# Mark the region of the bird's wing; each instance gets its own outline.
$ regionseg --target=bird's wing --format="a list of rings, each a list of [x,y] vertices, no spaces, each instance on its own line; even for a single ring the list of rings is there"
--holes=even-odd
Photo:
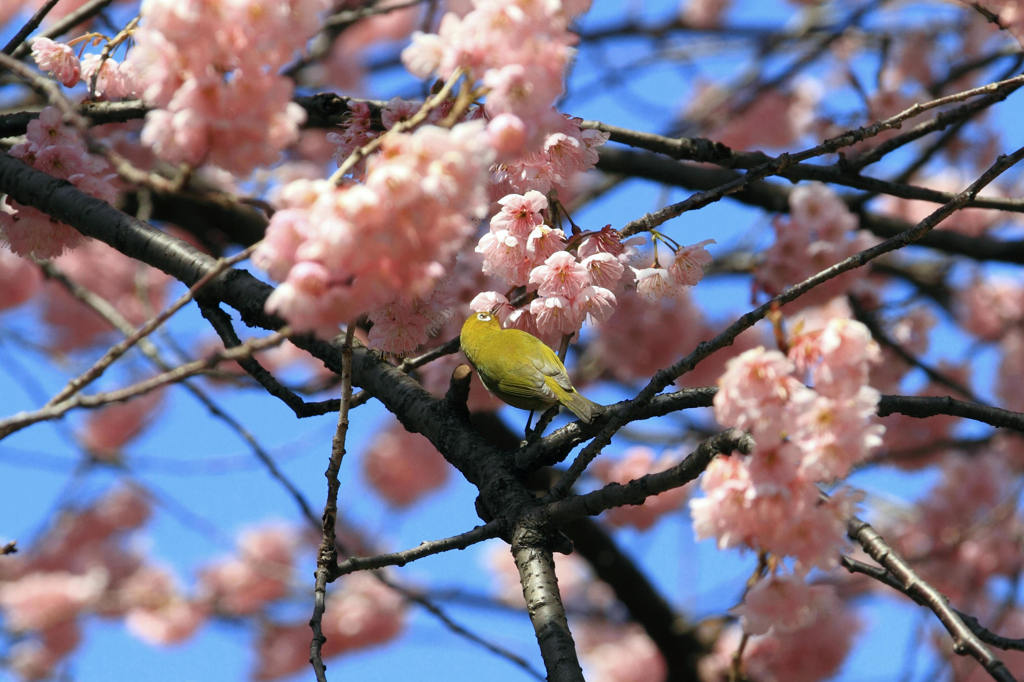
[[[531,358],[532,363],[535,368],[540,371],[542,375],[552,378],[557,385],[566,391],[573,391],[573,387],[564,367],[564,366],[553,351],[545,345],[542,352],[535,353]]]
[[[497,383],[500,392],[513,396],[528,399],[537,399],[543,395],[553,399],[553,394],[544,381],[544,375],[529,371],[518,371],[516,372],[507,372]]]

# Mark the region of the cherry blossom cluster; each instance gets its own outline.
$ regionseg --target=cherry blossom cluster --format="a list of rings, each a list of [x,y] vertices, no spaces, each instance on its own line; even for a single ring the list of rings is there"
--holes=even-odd
[[[790,214],[788,218],[777,218],[773,223],[776,234],[775,243],[765,251],[755,275],[759,288],[772,296],[816,273],[869,246],[873,238],[867,232],[858,230],[859,222],[846,205],[828,186],[820,183],[809,183],[797,186],[789,196]],[[854,288],[860,275],[851,272],[829,280],[788,305],[799,307],[821,304]]]
[[[304,119],[304,111],[292,101],[293,82],[278,73],[319,29],[318,14],[328,7],[326,0],[287,0],[275,3],[264,0],[146,0],[141,7],[142,26],[132,35],[136,43],[124,63],[140,85],[141,97],[153,110],[148,113],[141,138],[165,160],[196,165],[210,163],[241,174],[276,161],[281,150],[298,138],[298,126]]]
[[[19,306],[32,299],[39,290],[42,284],[42,276],[38,268],[30,261],[15,254],[7,248],[0,247],[0,311]]]
[[[621,381],[631,381],[649,377],[656,371],[668,366],[694,350],[701,341],[711,338],[717,333],[716,325],[705,319],[686,288],[652,302],[633,290],[617,293],[617,308],[609,319],[597,326],[597,332],[586,351],[588,360],[594,360],[611,376]],[[724,371],[726,361],[733,356],[764,343],[759,328],[751,328],[739,335],[732,345],[716,351],[699,363],[694,370],[680,377],[677,383],[687,386],[704,386],[713,384]]]
[[[396,124],[406,121],[419,112],[423,106],[422,102],[395,97],[382,105],[375,116],[369,104],[365,101],[355,100],[350,101],[348,111],[340,131],[333,131],[326,134],[326,140],[334,146],[332,157],[340,167],[351,154],[385,132],[393,129]],[[450,112],[454,100],[448,99],[425,112],[424,124],[439,124]],[[361,181],[365,179],[366,160],[360,160],[347,172],[353,179]],[[461,120],[468,120],[474,118],[473,114],[463,116]]]
[[[656,260],[651,266],[643,268],[631,267],[636,281],[636,290],[643,297],[652,302],[668,297],[678,296],[689,288],[697,284],[703,277],[705,269],[712,261],[711,254],[704,248],[715,241],[710,239],[688,246],[674,246],[674,254],[672,262],[668,267],[662,267]],[[667,240],[663,235],[658,235],[657,240]]]
[[[113,204],[118,194],[113,182],[114,176],[105,160],[88,152],[80,135],[70,127],[63,124],[60,112],[54,107],[46,107],[27,126],[26,141],[11,147],[9,154],[54,177],[68,180],[81,191]],[[0,204],[0,243],[7,244],[15,254],[48,258],[58,256],[66,249],[76,247],[86,239],[76,230],[31,207],[24,206],[6,196]]]
[[[957,210],[937,225],[936,229],[949,230],[970,236],[981,236],[986,234],[994,227],[1004,220],[1004,216],[996,209],[968,207]],[[936,210],[937,204],[928,201],[887,196],[880,202],[880,207],[884,212],[914,224],[918,223]],[[964,172],[957,172],[951,169],[946,169],[916,182],[919,186],[955,194],[961,192],[974,179]],[[984,190],[983,197],[988,198],[1004,198],[1005,194],[998,186],[990,185]]]
[[[1005,277],[978,277],[959,293],[957,303],[957,316],[964,328],[982,340],[997,343],[1001,354],[1000,367],[996,380],[996,391],[1005,408],[1017,411],[1024,410],[1024,385],[1017,379],[1024,368],[1024,289],[1017,280]]]
[[[414,299],[430,294],[487,208],[486,179],[493,155],[486,143],[482,121],[470,121],[448,129],[425,125],[412,133],[390,134],[384,138],[380,152],[368,160],[365,183],[336,187],[327,182],[297,181],[285,189],[286,206],[274,214],[254,261],[281,283],[267,301],[268,311],[282,314],[298,329],[329,332],[365,312],[393,303],[399,297]]]
[[[798,578],[791,576],[765,578],[751,589],[744,602],[736,611],[742,623],[727,628],[716,640],[711,654],[700,661],[699,672],[702,680],[727,680],[742,637],[749,637],[743,650],[742,667],[744,674],[751,678],[768,682],[813,682],[828,678],[837,673],[848,654],[862,625],[851,609],[847,608],[832,587],[808,585]]]
[[[578,644],[581,661],[586,675],[585,679],[591,682],[646,682],[666,679],[667,667],[660,651],[642,627],[634,622],[620,623],[606,620],[581,620],[572,627]]]
[[[881,443],[882,426],[873,419],[880,394],[867,385],[869,370],[881,353],[862,323],[834,317],[819,327],[807,322],[790,341],[789,356],[760,347],[745,352],[728,363],[713,402],[716,419],[722,424],[750,431],[757,444],[749,457],[736,455],[714,459],[700,481],[705,497],[690,502],[696,534],[701,538],[715,537],[720,547],[744,546],[794,558],[799,571],[833,566],[845,536],[845,524],[859,498],[849,490],[839,490],[823,500],[816,484],[843,478]],[[813,388],[802,382],[800,376],[810,378]]]
[[[141,434],[154,417],[163,400],[164,390],[154,390],[127,401],[112,404],[90,413],[79,435],[80,442],[95,459],[106,461],[116,461],[124,445]]]
[[[55,666],[76,648],[80,640],[79,617],[87,613],[126,617],[130,614],[151,609],[153,595],[129,587],[145,566],[140,557],[123,549],[124,536],[142,525],[150,515],[150,504],[144,493],[133,487],[122,487],[114,490],[87,508],[63,516],[47,531],[30,551],[7,557],[0,564],[0,610],[8,627],[26,636],[8,651],[11,668],[25,679],[38,679],[52,675]]]
[[[507,137],[509,128],[522,131],[514,136],[524,141],[526,148],[535,148],[559,116],[552,107],[563,91],[563,80],[577,37],[567,29],[569,20],[589,7],[589,0],[538,2],[527,0],[474,0],[470,9],[463,16],[451,11],[444,15],[436,33],[414,32],[410,45],[403,50],[402,59],[407,69],[417,77],[425,79],[434,75],[447,80],[460,68],[468,73],[471,82],[481,81],[487,92],[485,112],[503,132],[496,132],[497,139]]]
[[[422,435],[409,432],[396,423],[389,428],[379,430],[362,460],[363,473],[370,486],[390,503],[398,507],[407,507],[429,493],[441,487],[447,480],[451,469],[436,448]]]
[[[53,675],[56,666],[79,645],[81,618],[91,615],[122,619],[129,633],[152,645],[169,645],[187,640],[211,617],[265,616],[266,607],[293,593],[295,560],[302,534],[283,524],[268,524],[241,532],[235,554],[214,562],[200,570],[194,596],[188,595],[170,570],[152,563],[139,552],[125,549],[127,538],[147,521],[151,512],[147,493],[132,485],[115,489],[89,507],[65,515],[29,550],[0,561],[0,612],[7,627],[21,637],[8,651],[9,667],[24,679],[42,679]],[[325,657],[395,638],[403,626],[405,606],[400,596],[367,573],[342,578],[328,597],[322,628],[329,641],[324,649]],[[310,632],[307,620],[288,625],[265,622],[260,635],[258,678],[269,679],[292,673],[308,665]],[[271,633],[281,634],[280,642]]]
[[[596,320],[607,320],[617,301],[610,287],[617,286],[625,271],[623,256],[626,252],[617,234],[610,230],[586,237],[579,245],[575,255],[564,249],[566,243],[563,231],[545,224],[543,213],[547,208],[547,200],[540,192],[531,191],[524,195],[508,195],[499,201],[503,208],[491,218],[489,232],[480,239],[476,251],[484,256],[484,272],[506,282],[511,286],[525,286],[538,294],[527,310],[515,310],[504,295],[497,292],[485,292],[476,296],[469,306],[474,310],[496,309],[505,325],[536,332],[548,339],[578,331],[587,315]]]
[[[580,174],[593,168],[598,160],[597,148],[607,142],[609,134],[600,131],[580,128],[581,118],[558,115],[552,117],[540,146],[516,154],[509,150],[517,147],[508,141],[518,129],[510,115],[506,114],[491,121],[488,126],[490,142],[500,155],[493,177],[492,196],[499,196],[510,193],[525,193],[531,189],[545,193],[555,190],[564,201],[568,201],[576,189],[576,184]]]
[[[66,87],[73,87],[83,81],[95,97],[103,99],[120,99],[134,96],[136,87],[132,70],[109,55],[104,59],[99,53],[89,53],[80,60],[70,45],[42,37],[32,39],[32,55],[39,68],[49,73]]]
[[[656,300],[664,296],[676,296],[700,280],[711,257],[704,248],[711,240],[677,250],[672,264],[667,268],[655,266],[638,269],[631,265],[637,258],[635,240],[622,241],[619,233],[609,227],[582,237],[572,254],[562,229],[548,226],[545,215],[549,206],[546,197],[535,189],[520,195],[507,195],[498,201],[502,209],[491,218],[488,234],[482,236],[475,250],[484,257],[483,271],[513,287],[523,286],[536,294],[528,309],[514,309],[504,295],[493,291],[481,293],[469,304],[472,310],[496,309],[504,325],[538,333],[548,339],[577,332],[587,317],[601,323],[611,316],[617,303],[616,290],[624,294],[635,278],[637,291],[647,299]]]
[[[736,106],[729,98],[729,91],[714,85],[705,85],[699,89],[688,108],[687,117],[702,124],[705,135],[734,149],[784,148],[795,143],[813,130],[813,126],[820,116],[818,106],[824,94],[822,84],[809,78],[801,78],[788,90],[774,88],[763,91],[751,102]],[[721,4],[721,0],[698,3],[705,5]],[[710,11],[720,11],[719,7],[710,7]],[[708,11],[695,7],[695,12]]]
[[[986,605],[991,595],[988,591],[992,577],[1010,578],[1024,568],[1024,562],[1019,549],[1024,536],[1024,524],[1016,511],[1017,492],[1014,485],[1020,475],[1010,467],[1006,457],[997,451],[976,455],[955,454],[942,462],[942,479],[925,497],[899,515],[902,523],[883,521],[880,530],[902,556],[912,562],[923,578],[954,602],[973,609],[970,604]]]

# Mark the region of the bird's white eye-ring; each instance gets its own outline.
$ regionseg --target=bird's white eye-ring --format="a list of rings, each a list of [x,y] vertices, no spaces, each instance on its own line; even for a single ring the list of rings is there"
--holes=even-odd
[[[486,312],[478,312],[476,316],[478,320],[486,322],[491,320],[491,315]]]

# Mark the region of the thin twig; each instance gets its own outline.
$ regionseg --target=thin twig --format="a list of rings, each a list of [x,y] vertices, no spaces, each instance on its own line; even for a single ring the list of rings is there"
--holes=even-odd
[[[233,265],[249,257],[256,244],[229,258],[222,259],[173,304],[156,316],[149,320],[120,342],[111,347],[96,363],[85,372],[70,381],[64,388],[48,401],[47,406],[51,406],[70,397],[103,374],[108,367],[143,338],[149,335],[159,327],[168,319],[195,297],[196,293],[215,277]]]
[[[6,55],[11,55],[40,24],[48,13],[52,10],[59,0],[47,0],[16,34],[11,39],[0,51]]]
[[[397,122],[391,129],[360,147],[352,151],[330,178],[332,184],[340,184],[344,176],[357,164],[379,148],[390,135],[402,133],[414,128],[424,121],[431,112],[446,100],[463,75],[463,69],[459,66],[439,91],[425,102],[415,114],[406,120]]]
[[[114,0],[90,0],[75,10],[65,15],[50,27],[41,33],[41,37],[55,38],[61,35],[98,14],[106,7],[111,4]],[[30,51],[30,47],[27,43],[23,43],[13,51],[12,56],[17,59],[23,58]]]
[[[497,521],[492,521],[464,533],[446,538],[423,542],[417,547],[397,552],[364,557],[351,557],[339,563],[336,570],[338,576],[349,574],[357,571],[382,568],[386,566],[403,566],[415,560],[455,549],[463,549],[479,542],[498,536],[502,525]]]
[[[59,403],[47,406],[32,412],[22,412],[0,421],[0,439],[35,423],[59,418],[71,410],[78,408],[96,408],[115,402],[121,402],[144,394],[170,384],[177,383],[188,377],[199,374],[222,362],[245,357],[254,352],[277,345],[285,340],[290,331],[286,326],[282,331],[260,338],[252,339],[238,347],[217,352],[206,358],[184,364],[150,378],[120,389],[92,395],[78,394]]]
[[[853,515],[847,523],[847,534],[862,547],[867,554],[872,557],[892,579],[883,581],[911,598],[916,602],[932,610],[953,638],[954,652],[960,655],[970,655],[980,663],[993,679],[1003,682],[1014,682],[1015,678],[1001,661],[997,658],[962,620],[938,591],[919,576],[869,524]],[[842,565],[852,572],[862,572],[877,578],[877,572],[873,573],[861,569],[870,566],[842,556]]]
[[[235,418],[223,409],[198,386],[193,381],[185,380],[179,384],[215,417],[223,422],[247,444],[272,477],[280,483],[295,501],[301,512],[314,527],[319,527],[319,522],[309,503],[298,488],[280,469],[273,458],[259,442],[254,435]],[[127,337],[135,332],[134,326],[115,308],[106,300],[73,281],[51,263],[45,262],[40,265],[48,277],[60,283],[73,296],[102,317],[113,327]],[[138,340],[138,348],[156,367],[165,372],[170,371],[174,366],[162,358],[158,349],[149,338],[144,336]]]
[[[315,581],[313,614],[309,622],[313,634],[310,646],[310,661],[318,682],[326,682],[326,667],[322,658],[322,647],[326,640],[322,631],[322,620],[325,609],[327,583],[336,579],[337,559],[336,537],[337,499],[340,486],[339,474],[341,463],[345,453],[347,432],[349,425],[348,415],[352,389],[352,347],[355,325],[351,323],[346,328],[345,339],[341,350],[342,358],[341,378],[342,382],[341,401],[337,428],[332,443],[331,455],[325,475],[327,479],[327,498],[322,517],[322,537],[317,559],[317,567]]]

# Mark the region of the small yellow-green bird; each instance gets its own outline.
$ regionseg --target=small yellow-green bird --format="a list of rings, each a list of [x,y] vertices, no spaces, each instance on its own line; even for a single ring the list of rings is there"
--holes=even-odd
[[[567,408],[583,421],[589,424],[602,407],[578,393],[572,385],[565,367],[555,352],[537,337],[518,329],[503,329],[497,318],[490,312],[475,312],[468,317],[461,328],[460,343],[463,352],[477,371],[485,387],[503,401],[515,407],[530,410],[543,410],[559,403]]]

